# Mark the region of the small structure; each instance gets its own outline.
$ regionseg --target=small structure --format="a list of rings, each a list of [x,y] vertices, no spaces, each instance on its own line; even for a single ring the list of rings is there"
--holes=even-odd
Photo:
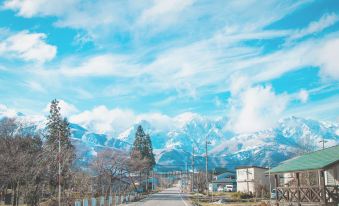
[[[271,170],[270,172],[275,178],[276,191],[275,196],[277,205],[313,205],[322,206],[333,205],[337,206],[339,203],[339,145],[333,147],[321,150],[296,157],[286,161]]]
[[[230,192],[236,191],[236,177],[235,172],[233,172],[226,170],[219,172],[218,171],[220,170],[216,170],[212,173],[214,174],[213,180],[210,182],[209,187],[209,191],[213,192],[220,191],[232,191]]]
[[[237,191],[252,194],[267,192],[269,189],[269,178],[265,173],[268,169],[268,168],[256,166],[242,166],[236,168],[237,180]]]

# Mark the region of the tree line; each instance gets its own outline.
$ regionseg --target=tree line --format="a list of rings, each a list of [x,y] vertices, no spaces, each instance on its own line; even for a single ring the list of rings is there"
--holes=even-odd
[[[144,132],[141,126],[138,127],[135,135],[135,141],[130,151],[122,151],[109,148],[105,148],[94,157],[87,168],[81,168],[75,164],[77,159],[75,148],[71,140],[71,132],[70,125],[67,119],[61,116],[59,104],[58,100],[53,100],[50,105],[50,110],[47,118],[46,129],[38,133],[34,132],[22,125],[19,121],[14,118],[2,118],[0,121],[0,200],[10,199],[10,203],[14,206],[18,206],[19,202],[34,206],[42,202],[52,205],[57,205],[58,189],[60,183],[62,190],[62,205],[70,205],[74,198],[89,196],[107,196],[113,193],[121,193],[132,191],[149,189],[147,184],[150,173],[155,163],[150,136]],[[60,176],[59,173],[59,163],[60,165]]]

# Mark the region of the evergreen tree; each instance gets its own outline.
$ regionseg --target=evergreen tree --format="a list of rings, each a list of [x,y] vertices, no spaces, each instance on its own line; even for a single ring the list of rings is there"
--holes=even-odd
[[[135,138],[131,152],[131,158],[135,159],[146,160],[147,164],[145,167],[147,170],[151,170],[155,164],[155,159],[154,157],[152,145],[150,137],[147,133],[146,135],[141,125],[139,125],[136,132],[135,137]]]
[[[138,158],[143,159],[143,158],[145,155],[143,151],[144,145],[144,140],[145,134],[141,125],[140,124],[137,128],[136,134],[135,135],[135,139],[132,148],[131,152],[131,156],[134,158]]]
[[[145,153],[147,160],[148,158],[149,163],[149,167],[152,168],[156,164],[155,159],[153,152],[153,149],[151,139],[148,133],[145,138],[145,143],[144,145],[145,149]]]
[[[71,171],[71,167],[75,158],[75,151],[74,147],[71,142],[70,138],[71,134],[68,120],[62,117],[60,113],[60,109],[58,100],[54,99],[51,103],[50,108],[50,113],[48,117],[47,129],[45,151],[46,149],[46,164],[48,168],[48,177],[52,192],[54,192],[55,188],[58,183],[58,164],[60,159],[61,167],[61,182],[63,187],[67,187],[67,183],[70,178]],[[60,139],[60,145],[61,151],[59,155],[59,137]]]

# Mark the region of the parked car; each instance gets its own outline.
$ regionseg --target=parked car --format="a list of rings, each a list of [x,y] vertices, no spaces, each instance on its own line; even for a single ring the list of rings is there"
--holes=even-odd
[[[235,187],[232,185],[226,185],[225,190],[225,191],[230,192],[235,192]]]
[[[271,194],[271,199],[276,199],[276,189],[272,189]]]

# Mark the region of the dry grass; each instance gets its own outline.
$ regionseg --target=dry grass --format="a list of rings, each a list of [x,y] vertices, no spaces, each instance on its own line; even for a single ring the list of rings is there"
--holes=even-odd
[[[268,206],[264,203],[256,203],[250,202],[247,202],[243,203],[229,203],[221,204],[205,203],[199,203],[199,206]]]
[[[266,206],[268,205],[268,201],[264,200],[256,199],[244,194],[245,193],[229,192],[221,192],[217,193],[213,193],[214,198],[215,197],[214,201],[216,201],[220,199],[224,199],[228,202],[222,203],[211,203],[211,194],[208,199],[206,196],[199,196],[201,197],[195,196],[196,195],[191,196],[191,200],[193,204],[193,205],[200,206]]]

